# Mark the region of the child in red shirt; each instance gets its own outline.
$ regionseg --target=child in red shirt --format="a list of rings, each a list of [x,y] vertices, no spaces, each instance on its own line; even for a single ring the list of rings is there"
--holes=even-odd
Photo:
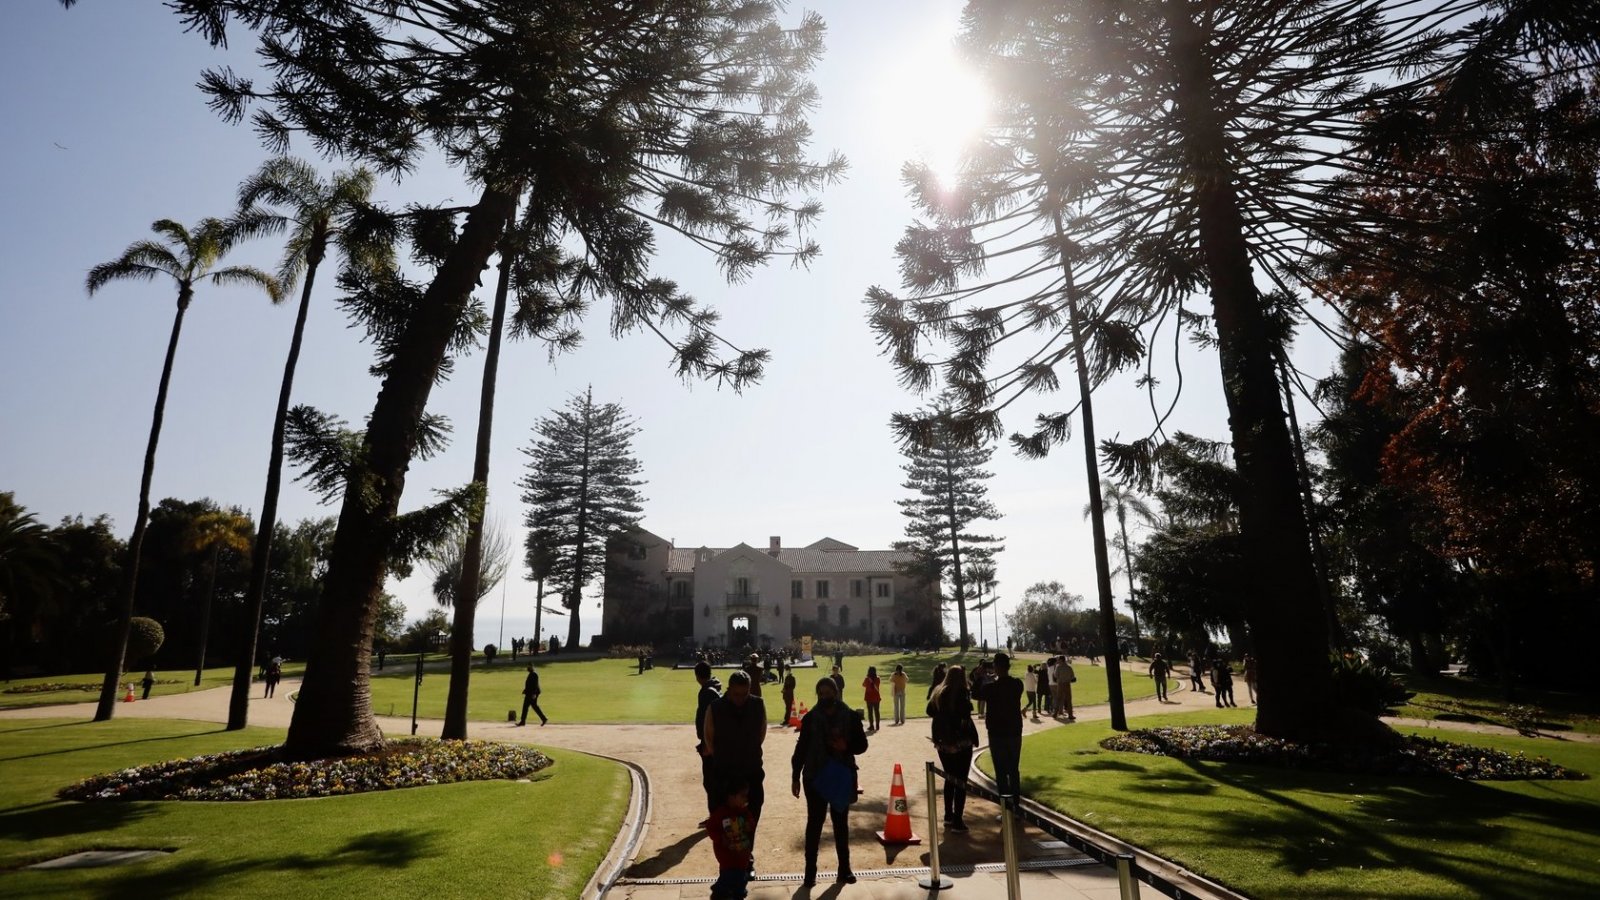
[[[711,900],[743,900],[746,896],[752,858],[753,821],[748,805],[748,785],[741,783],[730,786],[723,803],[710,813],[707,830],[719,868],[719,876],[711,889]]]

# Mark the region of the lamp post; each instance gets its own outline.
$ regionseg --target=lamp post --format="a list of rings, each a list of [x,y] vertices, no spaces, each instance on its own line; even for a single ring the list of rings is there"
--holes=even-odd
[[[419,652],[417,656],[411,729],[411,735],[415,736],[418,729],[418,704],[421,684],[423,679],[423,653]]]

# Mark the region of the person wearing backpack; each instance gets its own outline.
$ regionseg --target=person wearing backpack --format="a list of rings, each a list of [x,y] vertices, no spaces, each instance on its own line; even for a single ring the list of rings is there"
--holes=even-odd
[[[804,794],[807,811],[805,835],[805,864],[803,886],[815,885],[823,819],[830,818],[838,861],[837,882],[854,883],[856,879],[851,870],[849,847],[848,810],[856,798],[857,770],[856,757],[867,751],[868,741],[860,713],[848,707],[841,698],[838,686],[832,678],[823,678],[816,684],[817,703],[802,720],[792,760],[792,794],[798,798]]]

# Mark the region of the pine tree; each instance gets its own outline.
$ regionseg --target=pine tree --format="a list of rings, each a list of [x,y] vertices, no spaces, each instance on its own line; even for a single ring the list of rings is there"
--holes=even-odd
[[[902,445],[907,461],[901,466],[908,479],[901,485],[914,495],[897,502],[907,520],[905,543],[922,549],[949,576],[958,619],[959,645],[964,652],[973,643],[967,620],[968,585],[972,583],[970,568],[975,563],[990,561],[1002,548],[997,537],[975,533],[969,529],[977,522],[999,520],[1001,513],[987,497],[986,482],[992,474],[984,469],[992,456],[993,448],[981,442],[972,444],[957,439],[949,423],[951,415],[947,404],[936,406],[935,415],[926,418],[920,434]]]
[[[529,556],[549,546],[565,564],[554,567],[565,575],[563,604],[570,612],[565,647],[579,647],[582,592],[603,566],[607,539],[639,524],[644,498],[637,489],[646,483],[637,478],[642,468],[632,451],[631,440],[640,431],[619,403],[595,404],[590,389],[535,425],[536,440],[527,450],[529,471],[521,483],[529,509],[526,519],[530,532]]]

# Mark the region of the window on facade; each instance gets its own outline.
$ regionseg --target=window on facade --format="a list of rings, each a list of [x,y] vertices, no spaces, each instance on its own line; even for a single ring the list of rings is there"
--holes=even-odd
[[[826,624],[828,619],[828,608],[826,604],[818,604],[817,609],[817,616],[816,616],[818,624]]]
[[[886,598],[890,597],[891,587],[890,583],[886,582],[880,582],[875,585],[876,596],[879,598]]]
[[[816,580],[816,597],[820,599],[827,599],[830,595],[830,582],[827,580]]]
[[[688,597],[689,593],[689,581],[680,579],[674,581],[672,585],[672,592],[674,597],[678,599],[684,599]]]
[[[791,599],[801,599],[803,596],[803,580],[791,580]]]
[[[735,579],[735,593],[741,597],[750,595],[750,583],[748,577],[740,577]]]
[[[860,598],[864,596],[864,582],[858,578],[851,581],[851,596],[854,598]]]
[[[849,606],[840,606],[838,614],[838,621],[841,626],[849,627]]]

